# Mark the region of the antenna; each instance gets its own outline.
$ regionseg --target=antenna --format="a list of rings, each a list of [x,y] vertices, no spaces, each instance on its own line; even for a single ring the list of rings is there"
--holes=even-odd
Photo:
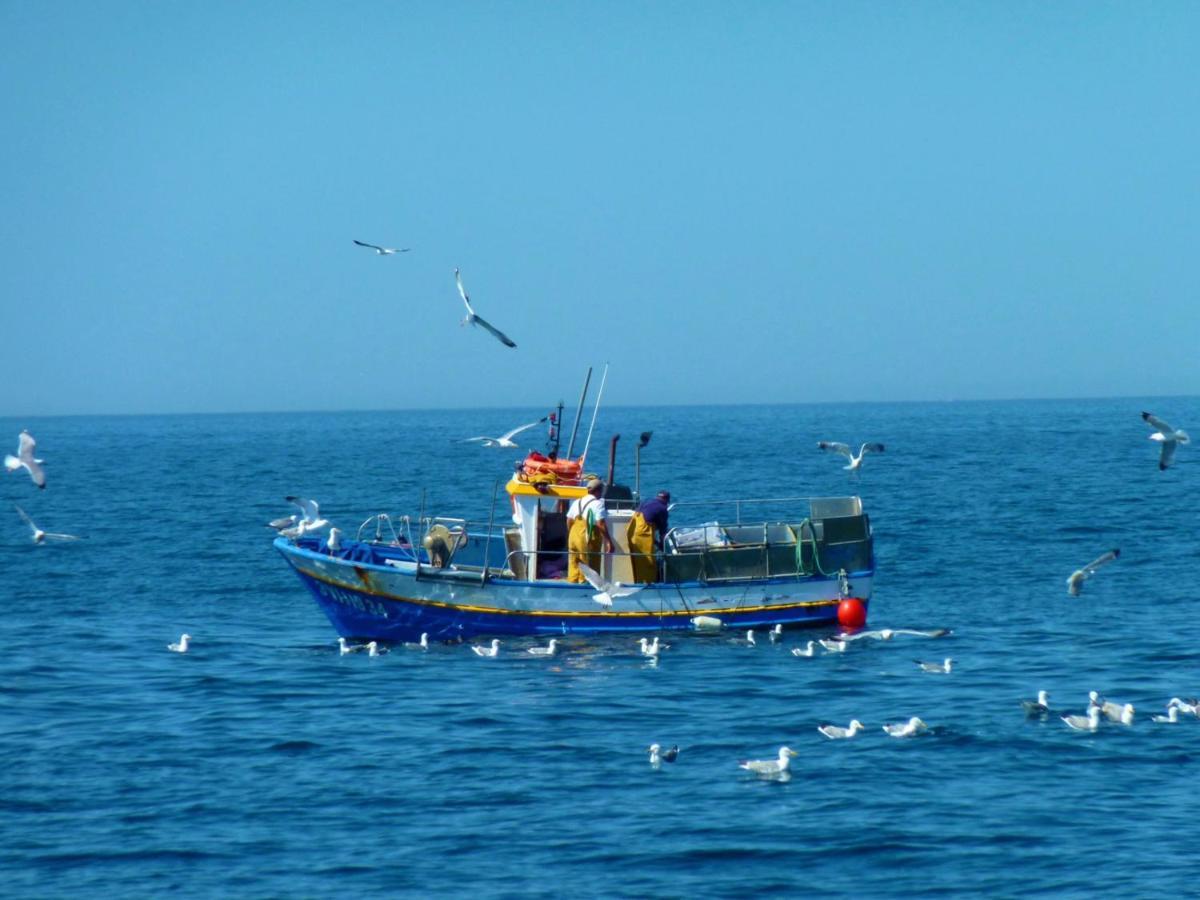
[[[572,429],[566,457],[568,459],[572,458],[573,449],[581,418],[583,406],[585,401],[592,373],[592,367],[589,366],[587,371],[576,414]]]
[[[593,412],[593,414],[583,452],[581,455],[581,460],[586,460],[587,455],[596,419],[600,406],[604,388],[606,381],[609,364],[606,363],[604,369],[601,382]]]

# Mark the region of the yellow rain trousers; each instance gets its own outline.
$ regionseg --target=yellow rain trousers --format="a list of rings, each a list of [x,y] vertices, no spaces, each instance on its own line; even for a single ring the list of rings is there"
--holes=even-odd
[[[640,512],[635,512],[627,528],[627,536],[633,571],[633,578],[635,583],[652,583],[656,581],[657,569],[655,553],[654,528],[645,520]]]
[[[568,583],[584,583],[586,580],[578,564],[583,563],[599,573],[601,566],[601,554],[602,536],[599,529],[592,527],[590,535],[585,515],[573,520],[568,537]]]

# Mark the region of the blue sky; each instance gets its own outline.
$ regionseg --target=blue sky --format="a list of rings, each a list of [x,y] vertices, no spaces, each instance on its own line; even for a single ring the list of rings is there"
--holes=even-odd
[[[1200,129],[1200,7],[1184,3],[817,3],[37,4],[0,0],[0,348],[7,368],[0,415],[543,405],[576,396],[585,367],[611,362],[608,402],[630,404],[850,401],[1194,394],[1200,369],[1197,259]],[[478,312],[517,340],[516,351],[458,323],[463,311],[451,274],[459,265]],[[414,249],[383,259],[352,245],[353,238]]]

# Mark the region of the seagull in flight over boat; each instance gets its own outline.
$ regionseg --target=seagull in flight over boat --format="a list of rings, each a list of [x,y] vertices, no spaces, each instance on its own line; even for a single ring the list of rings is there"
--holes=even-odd
[[[557,649],[557,640],[552,638],[546,647],[539,646],[527,648],[527,652],[532,655],[539,656],[546,656],[548,657],[556,655]]]
[[[619,582],[606,582],[594,569],[580,562],[579,568],[588,582],[597,592],[593,597],[596,602],[605,607],[611,607],[614,599],[619,599],[636,593],[643,589],[644,585],[624,585]]]
[[[1099,727],[1101,712],[1100,706],[1090,705],[1086,716],[1076,715],[1066,715],[1060,717],[1064,723],[1074,730],[1081,731],[1096,731]]]
[[[412,248],[388,248],[354,239],[353,242],[357,245],[375,250],[377,255],[391,255],[399,253],[408,252]]]
[[[467,316],[462,320],[462,325],[468,324],[482,326],[505,345],[512,348],[516,348],[516,343],[507,336],[484,319],[476,314],[471,304],[460,275],[460,270],[455,268],[455,277],[458,290],[467,309]]]
[[[899,629],[882,628],[876,631],[867,631],[855,633],[841,633],[834,638],[841,641],[849,641],[867,638],[882,640],[891,640],[898,635],[907,635],[934,638],[949,636],[953,630],[944,628],[931,630]]]
[[[1039,716],[1043,717],[1049,714],[1050,710],[1048,702],[1048,693],[1044,690],[1038,690],[1037,700],[1021,700],[1027,718],[1037,717]]]
[[[832,739],[846,739],[853,738],[858,732],[864,728],[863,724],[858,719],[853,719],[846,728],[830,724],[823,724],[818,727],[818,731],[826,737]]]
[[[790,759],[800,755],[788,747],[784,746],[779,749],[778,759],[769,760],[745,760],[739,762],[739,767],[743,769],[764,777],[783,776],[787,774],[790,764]]]
[[[19,436],[19,440],[17,456],[5,455],[4,464],[7,471],[12,472],[20,468],[25,468],[29,474],[34,484],[40,489],[46,489],[46,479],[45,474],[41,467],[45,461],[34,457],[36,442],[27,430],[22,430]]]
[[[515,428],[498,437],[477,436],[466,439],[460,442],[481,442],[485,447],[516,448],[517,444],[511,439],[516,435],[547,420],[548,416],[543,416],[542,418]]]
[[[927,730],[926,723],[918,717],[913,716],[905,723],[894,723],[884,724],[881,728],[889,735],[896,738],[903,738],[910,737]]]
[[[678,745],[673,745],[668,749],[664,751],[658,743],[652,743],[648,749],[650,754],[649,759],[651,766],[657,769],[662,762],[675,763],[679,752]]]
[[[1149,412],[1142,412],[1141,416],[1150,426],[1156,429],[1155,433],[1149,435],[1149,439],[1160,442],[1161,446],[1159,465],[1159,470],[1164,470],[1169,467],[1173,459],[1177,444],[1190,442],[1190,438],[1186,432],[1175,429],[1167,423]]]
[[[35,544],[40,544],[46,541],[59,542],[79,541],[81,539],[77,536],[69,534],[47,532],[38,527],[19,505],[14,504],[14,507],[20,516],[30,528],[32,533],[32,539]]]
[[[301,512],[294,525],[284,528],[279,532],[282,536],[294,539],[300,537],[309,532],[320,530],[330,525],[327,520],[320,517],[319,510],[319,505],[316,501],[294,496],[287,496],[286,500],[299,508]],[[284,520],[274,520],[279,523]]]
[[[915,661],[922,671],[930,673],[940,673],[947,674],[951,672],[953,660],[946,657],[942,663],[936,663]]]
[[[191,638],[189,634],[185,633],[181,635],[179,642],[175,643],[170,643],[166,646],[169,651],[181,653],[186,653],[188,649],[188,644]]]
[[[815,652],[815,641],[809,640],[805,648],[793,648],[791,652],[794,655],[800,657],[813,657]]]
[[[497,657],[500,643],[499,639],[493,639],[489,647],[473,644],[471,648],[476,655],[483,657],[493,658]]]
[[[838,442],[821,441],[817,444],[819,449],[840,454],[844,456],[849,460],[849,464],[843,468],[847,471],[857,471],[862,464],[864,455],[868,452],[881,453],[885,450],[884,444],[873,442],[863,443],[856,457],[851,448],[846,444]]]
[[[1115,548],[1098,557],[1082,568],[1072,573],[1067,580],[1068,591],[1070,596],[1078,596],[1082,589],[1084,581],[1096,572],[1098,568],[1120,556],[1120,550]]]

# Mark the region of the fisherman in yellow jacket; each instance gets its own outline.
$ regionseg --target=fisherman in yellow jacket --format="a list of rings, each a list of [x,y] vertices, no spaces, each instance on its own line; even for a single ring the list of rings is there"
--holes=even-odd
[[[664,537],[669,530],[668,515],[671,495],[666,491],[660,491],[654,498],[640,505],[628,524],[627,534],[635,583],[652,583],[658,580],[657,573],[656,551],[662,551]]]
[[[584,583],[586,579],[578,566],[582,563],[597,571],[601,571],[601,548],[613,553],[614,544],[608,532],[606,507],[602,496],[604,485],[597,477],[587,481],[587,494],[573,501],[567,512],[568,531],[568,581],[574,583]]]

